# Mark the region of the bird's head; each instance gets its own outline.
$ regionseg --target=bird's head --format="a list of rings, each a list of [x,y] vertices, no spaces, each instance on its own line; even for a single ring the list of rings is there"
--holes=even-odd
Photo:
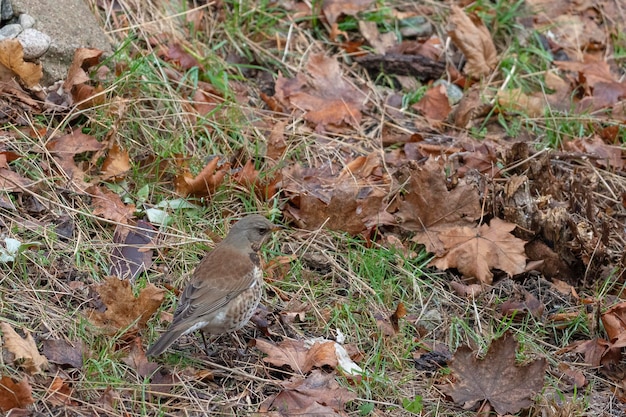
[[[231,227],[230,231],[224,241],[225,243],[237,246],[245,245],[246,246],[250,246],[257,250],[260,246],[270,235],[274,231],[278,230],[280,227],[272,223],[263,216],[254,214],[247,216],[237,222]]]

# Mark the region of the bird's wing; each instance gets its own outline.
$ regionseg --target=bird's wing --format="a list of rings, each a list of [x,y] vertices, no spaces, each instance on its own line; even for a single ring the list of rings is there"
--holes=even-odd
[[[254,285],[254,270],[258,267],[252,260],[257,254],[253,252],[244,254],[230,246],[220,245],[207,255],[197,266],[189,283],[183,292],[172,323],[173,326],[181,322],[185,322],[191,317],[200,317],[218,310],[239,294]]]

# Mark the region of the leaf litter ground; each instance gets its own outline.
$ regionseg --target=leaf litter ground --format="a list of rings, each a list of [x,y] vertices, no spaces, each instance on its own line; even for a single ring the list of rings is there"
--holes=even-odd
[[[624,13],[609,2],[594,5],[527,1],[518,14],[515,5],[402,5],[333,0],[312,11],[302,3],[283,2],[264,9],[242,9],[242,4],[153,4],[138,9],[128,2],[96,2],[105,30],[127,47],[100,64],[100,52],[79,48],[62,88],[31,89],[41,69],[6,51],[0,60],[11,76],[2,79],[3,134],[0,149],[2,296],[3,359],[0,409],[55,415],[251,414],[388,415],[467,415],[490,411],[531,415],[620,415],[623,411],[623,303],[626,181],[624,174]],[[174,351],[156,360],[146,358],[144,348],[171,320],[175,299],[202,252],[226,233],[230,220],[250,211],[268,213],[293,227],[265,251],[267,295],[253,322],[234,339],[226,335],[210,341],[208,353],[195,335],[181,339]]]

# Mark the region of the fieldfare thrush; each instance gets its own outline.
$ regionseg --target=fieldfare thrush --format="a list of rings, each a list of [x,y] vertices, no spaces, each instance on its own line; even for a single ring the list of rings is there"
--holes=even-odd
[[[178,338],[200,329],[211,334],[222,334],[236,331],[243,327],[249,320],[260,302],[263,289],[263,274],[257,252],[264,240],[279,227],[260,215],[250,215],[235,223],[224,240],[202,259],[196,268],[189,283],[182,293],[171,324],[167,330],[145,353],[149,356],[159,356]]]

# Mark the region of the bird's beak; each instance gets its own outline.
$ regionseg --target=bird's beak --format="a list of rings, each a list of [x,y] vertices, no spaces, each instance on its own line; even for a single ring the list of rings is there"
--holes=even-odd
[[[282,225],[278,225],[274,224],[274,227],[270,230],[273,232],[281,231],[282,230],[286,230],[287,228],[287,227]]]

